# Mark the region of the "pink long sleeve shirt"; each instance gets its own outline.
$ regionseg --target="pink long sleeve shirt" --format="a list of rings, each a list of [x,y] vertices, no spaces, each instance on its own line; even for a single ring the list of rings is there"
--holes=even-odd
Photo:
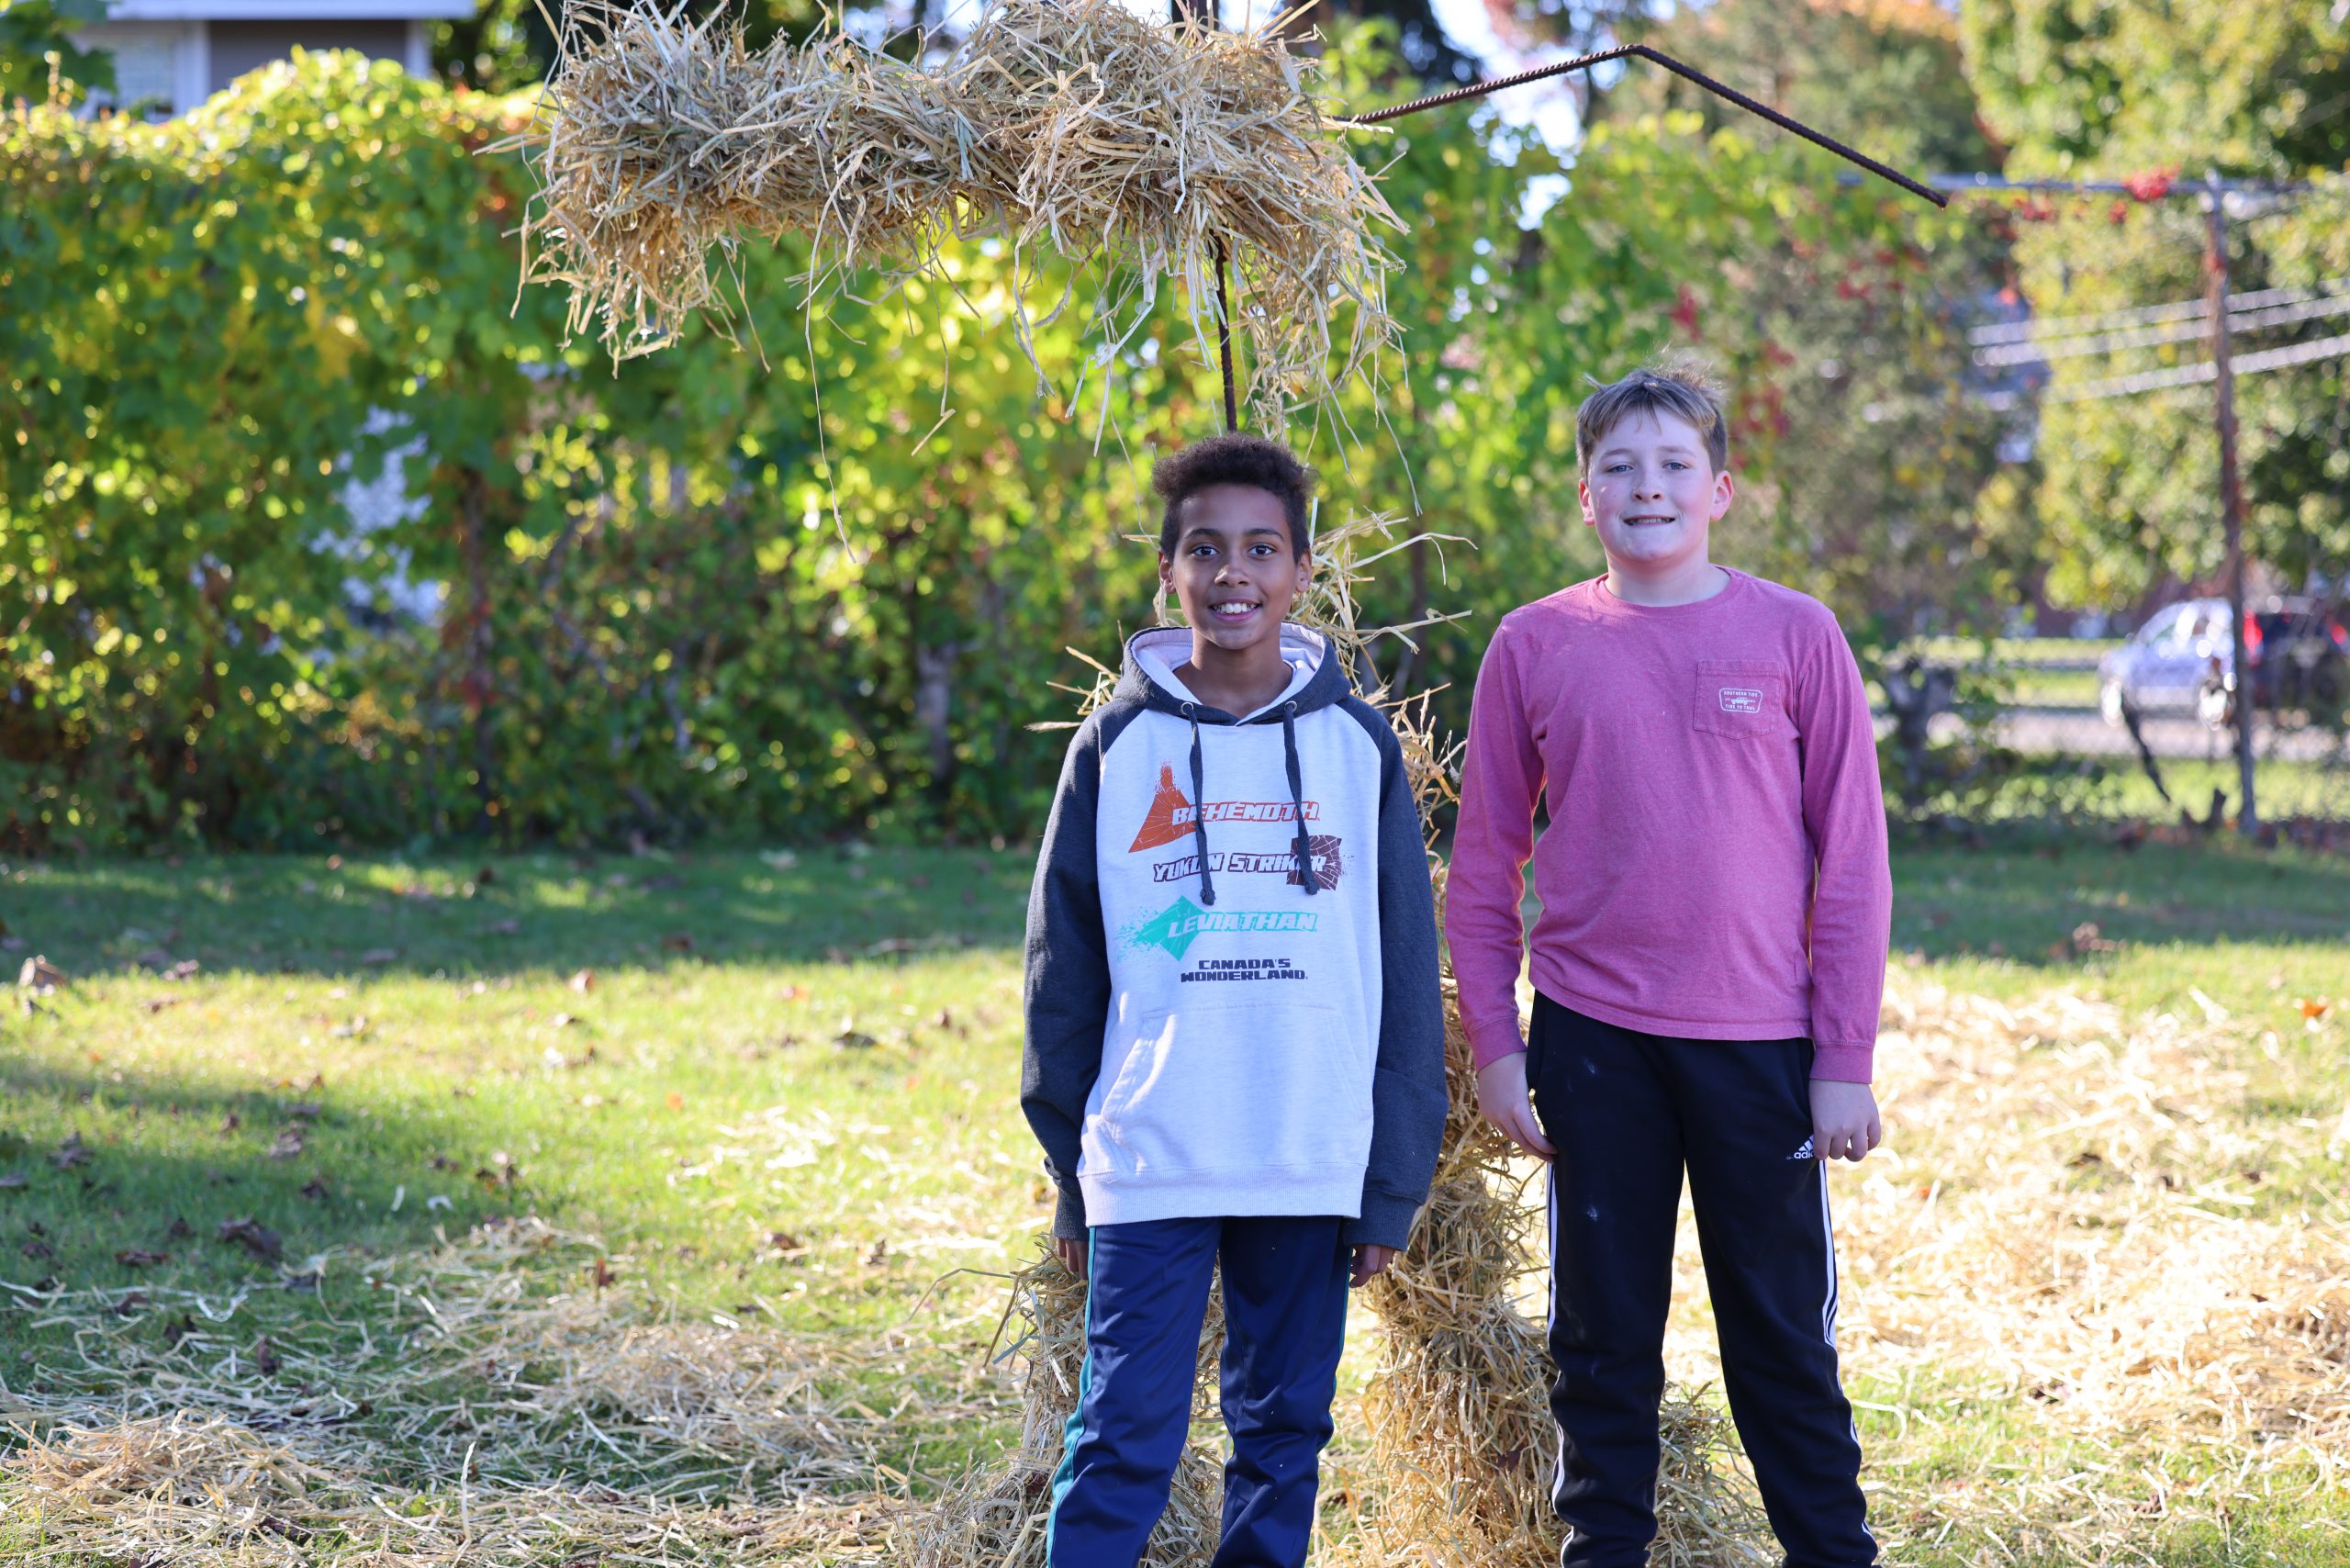
[[[1531,935],[1531,977],[1538,991],[1580,1014],[1643,1033],[1706,1040],[1811,1038],[1816,1079],[1869,1081],[1889,942],[1891,899],[1886,826],[1871,715],[1858,666],[1830,611],[1804,594],[1734,571],[1714,598],[1672,608],[1629,605],[1594,578],[1513,611],[1496,628],[1475,687],[1445,922],[1464,1024],[1480,1067],[1523,1047],[1515,988],[1527,943],[1520,911],[1529,853],[1541,909]],[[1537,846],[1532,824],[1538,798],[1547,803],[1550,823]]]

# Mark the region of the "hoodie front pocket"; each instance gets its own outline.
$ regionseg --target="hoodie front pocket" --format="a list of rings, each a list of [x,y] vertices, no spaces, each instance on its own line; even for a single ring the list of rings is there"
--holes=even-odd
[[[1371,1056],[1366,1044],[1350,1040],[1336,1009],[1320,1003],[1269,1001],[1148,1013],[1138,1017],[1128,1049],[1087,1131],[1089,1148],[1119,1172],[1152,1181],[1175,1180],[1186,1174],[1359,1164],[1368,1157]]]

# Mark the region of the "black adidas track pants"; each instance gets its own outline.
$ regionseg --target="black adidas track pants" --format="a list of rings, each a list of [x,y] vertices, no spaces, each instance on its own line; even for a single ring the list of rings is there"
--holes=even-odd
[[[1877,1551],[1865,1525],[1858,1440],[1839,1381],[1833,1335],[1837,1291],[1824,1163],[1812,1157],[1808,1040],[1701,1041],[1652,1036],[1607,1025],[1537,996],[1527,1066],[1538,1116],[1555,1148],[1549,1215],[1552,1266],[1550,1342],[1559,1370],[1551,1402],[1562,1439],[1552,1498],[1569,1529],[1564,1568],[1642,1568],[1656,1530],[1657,1422],[1677,1204],[1685,1168],[1717,1324],[1727,1399],[1789,1568],[1868,1568]]]

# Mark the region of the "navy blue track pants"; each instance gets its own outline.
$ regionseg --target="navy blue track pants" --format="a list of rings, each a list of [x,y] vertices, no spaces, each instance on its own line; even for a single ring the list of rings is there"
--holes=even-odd
[[[1169,1497],[1172,1476],[1188,1436],[1198,1343],[1212,1278],[1221,1260],[1226,1330],[1221,1362],[1222,1411],[1231,1444],[1225,1474],[1221,1540],[1212,1568],[1298,1568],[1305,1560],[1315,1512],[1318,1455],[1331,1435],[1337,1370],[1343,1346],[1350,1257],[1338,1217],[1268,1216],[1177,1219],[1095,1226],[1089,1242],[1086,1358],[1061,1464],[1055,1475],[1046,1555],[1050,1568],[1134,1568]]]
[[[1728,1402],[1789,1568],[1865,1568],[1877,1561],[1858,1480],[1860,1447],[1839,1381],[1833,1331],[1838,1292],[1823,1161],[1813,1159],[1808,1040],[1717,1041],[1654,1036],[1599,1022],[1537,995],[1527,1066],[1538,1116],[1556,1150],[1549,1204],[1552,1267],[1550,1339],[1558,1372],[1551,1405],[1562,1437],[1553,1502],[1569,1529],[1564,1568],[1642,1568],[1656,1530],[1657,1423],[1677,1205],[1685,1168],[1716,1321]]]

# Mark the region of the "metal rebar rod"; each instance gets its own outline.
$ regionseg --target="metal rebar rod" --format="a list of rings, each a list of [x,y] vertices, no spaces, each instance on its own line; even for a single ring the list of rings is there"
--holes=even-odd
[[[1236,382],[1231,339],[1231,311],[1226,250],[1224,242],[1220,238],[1215,244],[1215,254],[1218,313],[1218,347],[1222,375],[1225,423],[1227,433],[1238,431]]]
[[[1632,43],[1558,62],[1507,76],[1421,97],[1400,105],[1337,120],[1338,125],[1353,128],[1377,125],[1424,110],[1474,98],[1620,59],[1637,57],[1652,62],[1714,94],[1849,161],[1939,207],[1948,206],[1947,196],[1647,45]]]

